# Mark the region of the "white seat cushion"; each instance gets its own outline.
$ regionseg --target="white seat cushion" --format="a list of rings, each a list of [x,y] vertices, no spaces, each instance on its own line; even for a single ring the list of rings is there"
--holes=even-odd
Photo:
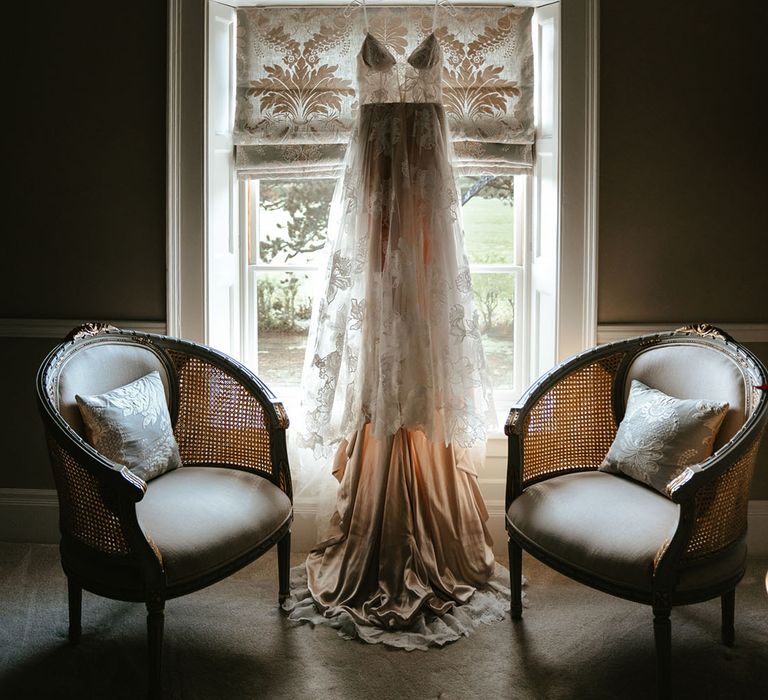
[[[661,547],[675,533],[679,517],[679,506],[660,494],[620,476],[596,471],[575,473],[553,478],[529,487],[512,504],[507,515],[510,524],[535,545],[554,558],[603,580],[646,591],[651,588],[654,558]]]
[[[150,481],[145,496],[137,505],[137,516],[143,531],[152,538],[162,555],[168,585],[184,583],[208,574],[238,559],[272,536],[291,516],[291,503],[287,495],[265,478],[249,472],[219,467],[182,467]]]

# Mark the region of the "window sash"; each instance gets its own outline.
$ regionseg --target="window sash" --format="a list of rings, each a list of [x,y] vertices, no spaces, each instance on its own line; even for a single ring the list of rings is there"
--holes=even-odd
[[[529,307],[530,266],[526,252],[529,247],[530,235],[530,194],[532,190],[529,175],[517,175],[514,182],[515,196],[513,234],[513,263],[469,263],[470,274],[487,274],[514,275],[515,287],[514,332],[511,340],[514,350],[514,360],[512,388],[493,388],[501,430],[503,409],[516,401],[530,380],[528,376],[529,356],[526,342]],[[247,310],[246,323],[244,363],[258,373],[259,367],[257,300],[257,280],[259,274],[288,272],[319,275],[324,268],[323,261],[313,265],[256,262],[249,263],[246,257],[245,270],[247,300],[245,304]],[[249,236],[249,245],[258,246],[261,233],[258,229],[259,181],[241,182],[242,199],[247,199],[248,216],[243,216],[243,235]],[[294,408],[298,408],[301,391],[300,380],[290,385],[271,382],[271,386]],[[484,173],[476,172],[468,173],[476,176]]]

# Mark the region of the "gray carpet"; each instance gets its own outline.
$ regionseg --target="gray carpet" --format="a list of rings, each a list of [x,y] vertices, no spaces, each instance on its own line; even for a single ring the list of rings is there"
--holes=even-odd
[[[271,553],[236,575],[205,590],[167,603],[163,684],[168,698],[416,699],[515,698],[651,698],[655,696],[655,662],[650,608],[605,595],[570,581],[528,558],[523,563],[529,582],[523,623],[513,623],[507,618],[439,650],[407,652],[340,639],[329,627],[295,626],[277,611],[276,558]],[[0,544],[0,698],[142,698],[146,688],[144,606],[112,601],[84,593],[82,641],[77,645],[67,643],[66,589],[56,546]],[[685,698],[763,698],[768,687],[768,596],[763,585],[768,558],[751,559],[748,573],[737,592],[736,645],[729,649],[719,644],[719,603],[714,601],[673,611],[674,697]]]

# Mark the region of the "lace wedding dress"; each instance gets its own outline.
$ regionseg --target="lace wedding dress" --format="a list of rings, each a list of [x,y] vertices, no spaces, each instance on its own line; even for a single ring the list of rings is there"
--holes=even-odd
[[[328,538],[316,546],[306,561],[307,588],[320,615],[305,607],[291,614],[296,619],[334,619],[352,635],[381,642],[379,630],[422,630],[428,643],[443,643],[465,633],[469,623],[452,621],[430,635],[423,625],[466,602],[493,577],[495,564],[486,522],[487,515],[468,448],[484,442],[486,429],[496,421],[461,229],[458,194],[450,163],[450,145],[441,98],[442,51],[434,33],[427,36],[402,65],[373,35],[366,33],[357,61],[361,111],[332,208],[325,287],[314,311],[303,377],[307,426],[302,441],[319,455],[335,451],[333,471],[340,484]],[[486,600],[479,616],[491,614]],[[400,646],[421,646],[411,638]]]

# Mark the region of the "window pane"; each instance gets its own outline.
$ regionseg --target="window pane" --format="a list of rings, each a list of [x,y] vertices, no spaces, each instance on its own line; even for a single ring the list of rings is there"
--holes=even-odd
[[[300,385],[302,369],[312,305],[312,273],[260,272],[255,275],[256,283],[258,374],[267,385]]]
[[[260,192],[258,214],[259,250],[253,245],[249,246],[249,263],[276,264],[316,265],[326,238],[328,214],[336,180],[332,179],[310,179],[306,180],[262,180],[259,184]]]
[[[514,264],[514,176],[466,176],[458,178],[462,199],[462,213],[467,253],[470,264]]]
[[[514,389],[514,329],[516,296],[515,291],[515,281],[516,273],[473,273],[472,278],[476,305],[480,320],[483,345],[494,389]]]

